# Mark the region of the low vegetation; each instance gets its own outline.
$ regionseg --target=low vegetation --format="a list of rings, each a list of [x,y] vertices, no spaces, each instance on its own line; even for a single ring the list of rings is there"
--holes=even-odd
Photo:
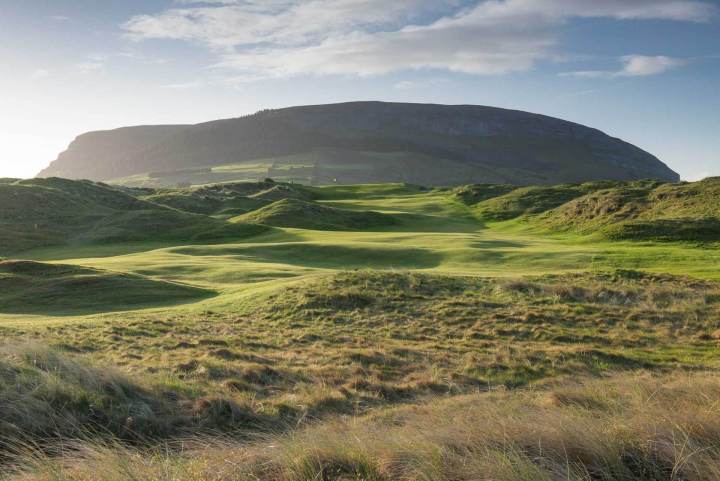
[[[253,412],[249,404],[238,404],[229,399],[215,396],[204,396],[189,392],[180,392],[153,377],[135,378],[121,372],[115,368],[100,364],[93,366],[73,355],[31,343],[0,347],[0,461],[5,460],[17,447],[33,445],[48,452],[57,454],[58,444],[81,439],[93,439],[99,442],[114,440],[135,444],[191,435],[222,431],[255,430],[262,429],[267,431],[278,428],[274,421]]]
[[[6,341],[47,343],[64,352],[81,353],[94,362],[115,364],[152,384],[164,384],[168,398],[221,398],[247,408],[254,415],[291,423],[343,413],[356,415],[381,406],[419,401],[429,396],[465,394],[499,387],[516,388],[568,377],[605,375],[642,369],[658,372],[715,368],[717,343],[720,338],[720,284],[684,278],[621,271],[607,274],[550,276],[515,280],[356,271],[309,279],[252,295],[226,313],[187,314],[164,317],[149,315],[94,325],[68,324],[4,331]]]
[[[612,239],[625,240],[688,241],[720,241],[720,212],[717,201],[720,196],[720,178],[710,178],[700,182],[675,184],[662,184],[649,182],[625,184],[597,191],[568,203],[551,212],[543,221],[557,229],[570,229],[587,234],[596,233]]]
[[[158,190],[148,189],[151,193],[144,195],[142,199],[184,211],[201,214],[227,216],[237,216],[265,206],[274,201],[285,199],[311,199],[311,195],[307,190],[300,186],[276,182],[269,179],[262,182],[229,183],[208,185],[195,188],[162,189]]]
[[[720,427],[717,404],[710,401],[720,396],[720,382],[716,376],[699,374],[657,378],[641,374],[600,381],[577,382],[542,390],[493,392],[431,403],[422,407],[401,408],[358,419],[338,419],[288,435],[271,436],[251,444],[203,440],[191,441],[150,452],[137,452],[125,448],[98,446],[74,446],[67,450],[72,459],[59,463],[41,454],[26,454],[18,463],[21,475],[9,478],[39,481],[64,481],[148,479],[161,481],[328,480],[386,481],[463,480],[491,479],[501,481],[569,480],[574,481],[662,481],[666,480],[713,481],[720,476]]]
[[[493,197],[476,204],[475,211],[480,218],[488,220],[508,220],[523,216],[543,213],[555,208],[583,195],[586,191],[584,186],[564,185],[565,186],[531,187],[523,187],[514,189],[503,195]]]
[[[283,199],[245,215],[234,218],[233,221],[279,227],[288,227],[321,230],[362,230],[395,225],[400,221],[391,215],[368,211],[350,211],[321,205],[316,203],[294,199]]]

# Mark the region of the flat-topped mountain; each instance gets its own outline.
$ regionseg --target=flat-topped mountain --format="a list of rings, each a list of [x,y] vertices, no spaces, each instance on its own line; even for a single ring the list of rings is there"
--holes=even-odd
[[[679,176],[655,157],[637,147],[592,128],[542,115],[483,106],[461,105],[456,106],[373,102],[354,102],[259,111],[254,115],[193,125],[130,127],[80,135],[39,177],[55,176],[119,182],[127,185],[154,186],[246,180],[268,177],[314,184],[340,183],[407,182],[429,185],[456,185],[472,183],[548,184],[597,180],[630,180],[650,178],[677,181]]]

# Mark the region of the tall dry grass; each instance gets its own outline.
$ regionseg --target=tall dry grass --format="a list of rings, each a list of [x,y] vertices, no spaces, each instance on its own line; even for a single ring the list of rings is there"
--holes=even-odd
[[[369,417],[337,419],[292,434],[266,437],[248,444],[197,440],[142,452],[114,446],[75,446],[70,456],[58,460],[28,453],[17,460],[17,468],[24,471],[8,478],[41,481],[117,481],[121,480],[194,481],[276,480],[451,481],[715,481],[720,479],[720,377],[714,374],[678,374],[662,377],[639,374],[561,385],[546,390],[502,391],[439,401],[420,407],[406,407],[377,413]]]

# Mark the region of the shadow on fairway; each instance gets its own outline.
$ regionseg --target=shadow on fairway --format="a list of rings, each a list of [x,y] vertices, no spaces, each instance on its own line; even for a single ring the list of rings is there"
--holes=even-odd
[[[305,267],[346,269],[361,268],[431,268],[439,266],[445,258],[441,253],[429,249],[394,247],[347,245],[304,243],[283,243],[262,245],[255,244],[246,246],[240,245],[213,248],[187,247],[173,249],[172,253],[193,256],[232,256],[239,260],[296,265]]]
[[[31,261],[0,261],[0,314],[28,314],[58,316],[83,315],[156,307],[168,307],[214,297],[217,292],[180,284],[154,280],[141,276],[66,265],[48,264]]]

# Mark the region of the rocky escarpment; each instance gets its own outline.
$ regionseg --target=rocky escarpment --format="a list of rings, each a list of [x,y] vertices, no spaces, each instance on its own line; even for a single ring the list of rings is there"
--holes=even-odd
[[[346,165],[341,173],[344,183],[365,182],[412,181],[435,185],[460,184],[472,182],[541,183],[578,182],[603,179],[628,180],[648,178],[676,181],[679,176],[654,156],[626,142],[609,136],[598,130],[551,117],[518,111],[471,105],[456,106],[370,102],[297,107],[262,111],[250,116],[187,126],[136,127],[88,134],[79,137],[40,176],[59,176],[107,180],[150,172],[163,172],[320,152],[313,159],[317,178],[337,180],[337,165]],[[323,168],[331,169],[324,175],[320,172]]]

